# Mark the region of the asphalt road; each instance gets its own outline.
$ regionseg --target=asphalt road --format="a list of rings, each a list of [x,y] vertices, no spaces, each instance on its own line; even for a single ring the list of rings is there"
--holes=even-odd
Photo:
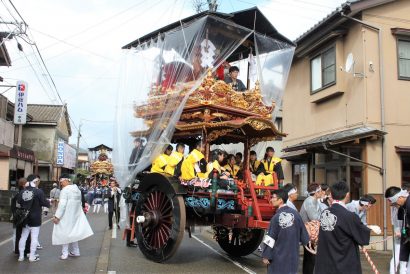
[[[122,230],[112,232],[107,230],[107,215],[101,212],[98,214],[89,214],[88,218],[95,234],[91,237],[80,242],[81,258],[70,258],[65,261],[60,260],[61,246],[51,246],[51,238],[53,225],[46,217],[40,233],[40,241],[44,248],[38,251],[40,258],[40,262],[30,263],[26,260],[22,262],[17,262],[17,255],[12,254],[12,242],[10,238],[12,234],[11,224],[5,223],[0,223],[0,273],[107,273],[111,274],[134,273],[255,273],[266,273],[266,267],[261,263],[260,253],[256,252],[246,257],[240,258],[231,258],[224,253],[213,239],[207,228],[198,228],[191,239],[186,233],[180,247],[172,259],[164,263],[155,263],[147,260],[138,248],[126,247],[122,237]],[[381,274],[388,273],[388,263],[391,253],[381,252],[369,252]],[[368,274],[373,273],[366,260],[362,258],[363,273]],[[9,230],[9,234],[4,232]]]
[[[41,260],[30,264],[27,258],[24,262],[17,262],[18,256],[12,253],[13,242],[9,240],[12,235],[12,229],[11,225],[2,224],[2,230],[4,226],[10,230],[9,238],[0,240],[0,273],[88,273],[95,273],[96,264],[100,254],[102,240],[107,227],[107,219],[106,215],[100,213],[99,215],[89,215],[89,220],[95,234],[79,243],[81,255],[80,257],[69,258],[64,261],[59,259],[61,252],[61,246],[52,246],[51,239],[53,224],[49,218],[44,218],[42,227],[41,227],[39,240],[44,249],[38,251]]]

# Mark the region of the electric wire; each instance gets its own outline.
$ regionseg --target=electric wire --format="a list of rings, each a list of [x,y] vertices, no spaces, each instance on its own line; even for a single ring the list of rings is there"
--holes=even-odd
[[[125,24],[129,23],[130,21],[134,20],[146,11],[141,12],[133,15],[132,17],[125,20],[109,29],[104,29],[102,33],[97,33],[96,35],[88,37],[88,39],[84,40],[81,44],[85,44],[91,41],[94,41],[96,37],[97,38],[104,34],[105,35],[109,32],[115,30],[116,30]],[[68,49],[62,52],[47,58],[47,61],[60,57],[73,50],[73,48]],[[146,8],[149,10],[152,9],[162,2],[161,0],[157,0],[149,3],[155,3],[150,6]],[[9,72],[20,70],[25,68],[28,66],[22,66],[24,67],[13,68],[15,69],[10,69]],[[12,61],[14,62],[18,60],[18,59],[14,60]],[[159,20],[156,21],[159,22]]]
[[[145,2],[146,1],[142,0],[141,1],[135,4],[134,4],[127,8],[119,12],[92,25],[84,29],[79,32],[73,34],[63,39],[64,40],[68,40],[72,38],[80,35],[98,26],[100,26],[105,23],[120,15],[125,13],[137,7]],[[60,44],[57,42],[50,45],[49,45],[42,49],[43,51],[54,46]],[[25,20],[21,17],[22,20],[24,21]],[[17,60],[13,60],[14,62]]]
[[[43,90],[47,96],[49,98],[50,102],[54,102],[53,98],[52,100],[51,98],[42,82],[39,77],[37,72],[32,64],[26,55],[25,52],[23,52],[24,56],[29,64],[29,65],[32,69],[34,73],[34,74],[38,81],[41,86],[42,86]]]
[[[116,61],[108,57],[97,53],[91,50],[89,50],[73,44],[61,39],[51,35],[35,29],[33,28],[30,29],[42,35],[50,38],[60,42],[76,49],[79,49],[88,53],[95,56],[108,60],[113,62]]]
[[[37,58],[37,54],[40,59],[43,66],[43,68],[39,63],[37,59],[37,61],[40,69],[45,69],[49,78],[46,78],[47,82],[51,89],[51,86],[49,82],[50,79],[52,83],[52,84],[59,99],[62,104],[62,107],[66,106],[66,105],[62,99],[55,83],[46,65],[38,47],[37,47],[36,43],[30,43],[25,40],[20,36],[17,37],[28,43],[32,48],[32,50],[34,45],[35,49],[35,52],[38,53],[33,55]],[[55,102],[57,100],[55,99],[51,99],[51,98],[39,76],[33,65],[30,61],[26,53],[23,50],[23,54],[29,65],[32,69],[36,77],[43,89],[47,96],[51,102]],[[69,118],[74,127],[77,131],[78,132],[79,130],[74,121],[67,111],[67,115]],[[8,9],[9,12],[13,18],[17,21],[15,18]],[[25,22],[24,20],[19,13],[18,13],[21,19]],[[88,145],[85,139],[83,137],[83,141]],[[2,0],[2,2],[5,6],[5,4]],[[18,40],[17,38],[16,36],[16,40]]]

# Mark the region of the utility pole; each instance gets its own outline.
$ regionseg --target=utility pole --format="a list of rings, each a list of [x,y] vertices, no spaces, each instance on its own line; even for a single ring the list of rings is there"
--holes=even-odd
[[[217,10],[218,5],[216,0],[207,0],[209,8],[209,11],[214,12],[218,11]]]
[[[75,168],[76,170],[78,167],[78,163],[79,147],[81,135],[81,132],[82,122],[80,121],[78,133],[77,140],[76,153]]]

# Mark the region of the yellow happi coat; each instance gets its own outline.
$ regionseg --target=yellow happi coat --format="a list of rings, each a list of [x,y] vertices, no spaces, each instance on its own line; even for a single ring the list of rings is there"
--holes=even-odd
[[[232,166],[228,164],[224,166],[225,170],[230,173],[232,177],[237,177],[237,175],[240,169],[241,168],[237,165],[236,164]]]
[[[206,178],[206,174],[202,173],[196,173],[195,169],[195,165],[201,161],[204,157],[204,156],[201,152],[196,149],[194,149],[184,160],[181,167],[181,178],[184,180],[191,180],[197,177],[202,178]]]
[[[251,173],[256,174],[256,172],[260,164],[260,161],[256,160],[252,163],[250,160],[249,165],[249,166]]]
[[[161,173],[165,172],[164,168],[165,169],[169,161],[170,156],[169,156],[165,154],[161,154],[154,160],[152,164],[151,171],[153,173]]]
[[[218,173],[218,175],[221,175],[224,170],[225,172],[225,168],[220,165],[218,161],[219,160],[215,160],[211,163],[208,163],[207,168],[207,172],[206,174],[208,178],[210,174],[215,169],[216,169]],[[211,177],[212,179],[212,174]]]
[[[266,186],[274,185],[273,177],[272,175],[274,172],[274,168],[276,164],[282,161],[282,159],[275,157],[273,157],[269,163],[266,159],[261,160],[260,164],[263,164],[265,171],[269,173],[270,174],[266,175],[263,173],[261,173],[257,176],[256,185],[261,185],[262,183]]]
[[[171,175],[174,175],[175,169],[178,164],[183,158],[184,155],[182,153],[175,151],[169,156],[169,159],[167,164],[165,168],[165,172]]]

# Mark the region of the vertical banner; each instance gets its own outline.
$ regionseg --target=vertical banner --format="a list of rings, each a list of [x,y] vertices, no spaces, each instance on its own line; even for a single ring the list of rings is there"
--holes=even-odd
[[[64,165],[64,146],[65,148],[64,141],[60,139],[59,138],[57,145],[57,153],[56,164],[59,165]]]
[[[14,124],[26,124],[27,108],[27,97],[28,85],[26,82],[22,81],[17,81],[16,86],[16,98],[15,102],[14,119]]]

